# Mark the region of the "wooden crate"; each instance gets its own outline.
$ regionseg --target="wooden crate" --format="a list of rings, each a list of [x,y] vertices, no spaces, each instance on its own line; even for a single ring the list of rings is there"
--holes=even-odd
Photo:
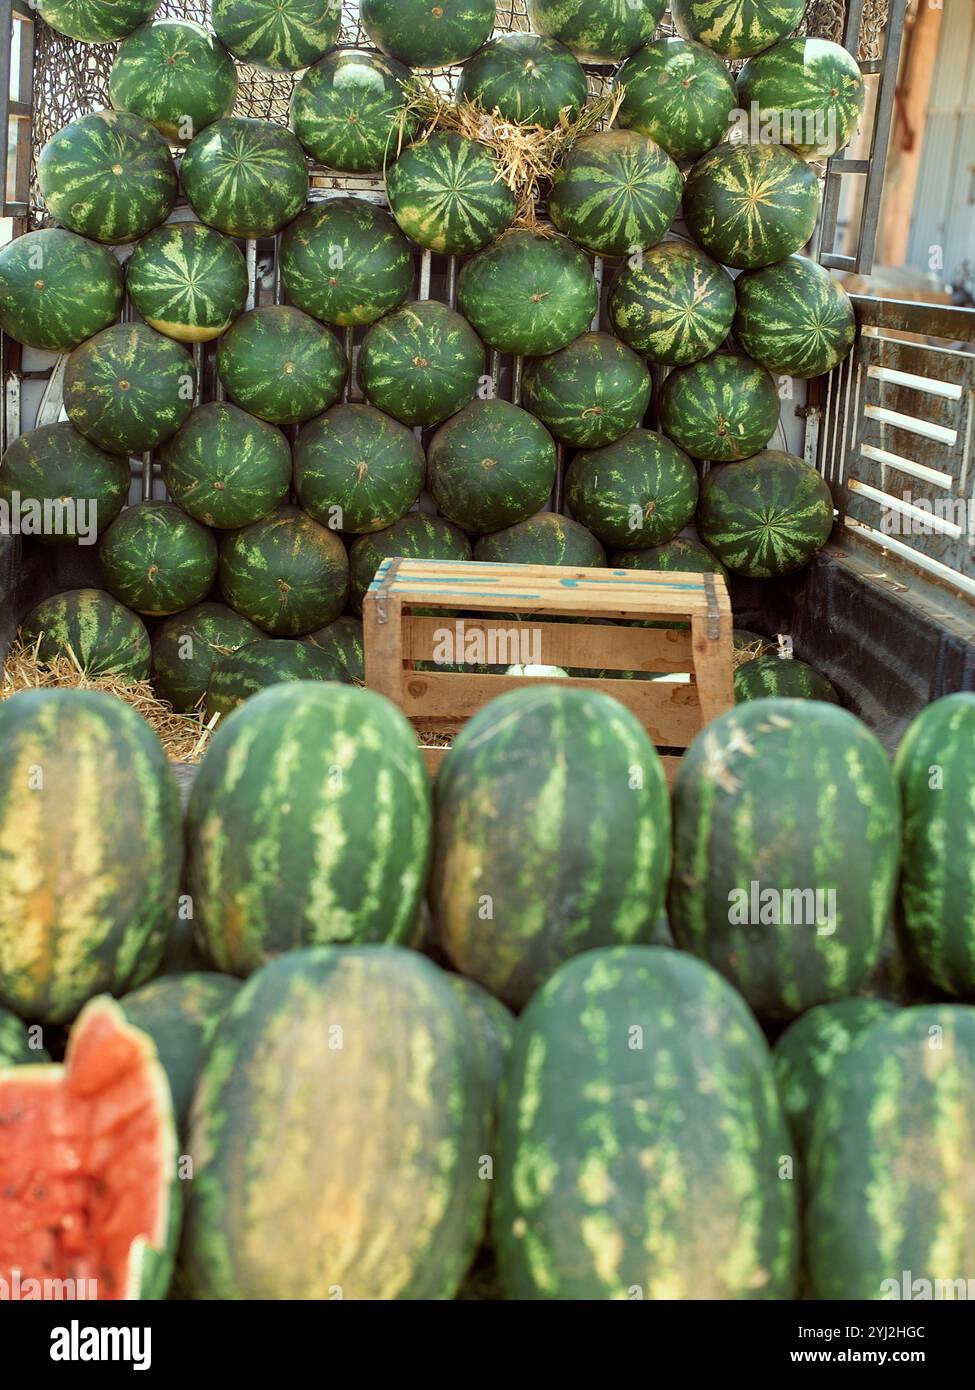
[[[462,724],[495,697],[539,678],[416,668],[418,662],[469,659],[481,665],[539,664],[569,668],[687,674],[689,681],[644,681],[607,677],[572,677],[574,686],[610,693],[637,716],[658,749],[677,750],[663,755],[669,779],[674,776],[681,752],[706,723],[733,705],[732,612],[724,579],[714,574],[393,559],[382,562],[363,602],[366,686],[392,699],[416,726],[421,739],[428,733],[453,736]],[[613,626],[606,621],[637,618],[688,622],[686,629]],[[432,774],[446,754],[446,747],[423,747]],[[589,623],[545,622],[546,616],[587,616]],[[446,610],[432,616],[415,610]]]

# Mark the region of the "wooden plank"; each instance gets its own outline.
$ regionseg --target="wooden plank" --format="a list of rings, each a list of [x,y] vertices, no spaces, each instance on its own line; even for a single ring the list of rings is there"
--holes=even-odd
[[[365,683],[367,687],[385,695],[399,705],[403,670],[403,629],[402,606],[396,598],[368,593],[363,601],[363,635]]]
[[[423,586],[412,582],[407,586],[396,585],[378,592],[394,595],[404,604],[452,610],[459,608],[484,612],[555,614],[678,618],[709,610],[704,589],[686,591],[659,589],[653,591],[573,589],[558,590],[541,585],[529,590],[467,588],[456,585],[446,588],[437,585]],[[726,606],[718,600],[719,611]]]
[[[630,670],[652,672],[691,672],[693,659],[690,630],[621,627],[598,624],[572,624],[539,622],[492,624],[476,618],[453,619],[404,615],[403,657],[405,661],[431,661],[445,631],[451,634],[458,660],[463,660],[466,642],[482,641],[489,656],[481,664],[521,664],[518,633],[524,631],[532,643],[537,638],[539,653],[530,663],[589,669]]]
[[[711,635],[711,620],[697,615],[693,616],[691,622],[692,649],[694,654],[694,667],[703,723],[707,723],[734,705],[732,657],[732,635],[733,619],[730,614],[721,614],[717,619],[717,641]]]

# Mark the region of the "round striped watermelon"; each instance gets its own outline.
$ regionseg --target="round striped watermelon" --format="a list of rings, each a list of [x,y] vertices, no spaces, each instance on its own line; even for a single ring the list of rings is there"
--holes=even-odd
[[[588,92],[586,75],[578,61],[562,43],[534,34],[517,32],[501,34],[480,48],[467,62],[456,82],[455,100],[476,103],[486,115],[498,117],[505,122],[555,128],[564,114],[567,120],[576,119],[585,104]]]
[[[276,684],[304,681],[339,681],[342,677],[341,667],[324,650],[310,642],[289,639],[261,637],[215,659],[206,692],[205,707],[208,719],[217,714],[224,718],[256,693]]]
[[[416,130],[416,117],[407,112],[405,84],[411,79],[409,69],[377,53],[357,48],[333,50],[303,74],[292,94],[290,105],[291,124],[301,145],[314,160],[336,171],[350,173],[377,173],[384,168],[387,158],[395,158],[400,138],[408,142]]]
[[[187,819],[188,877],[198,928],[217,967],[230,973],[248,974],[276,954],[307,944],[401,942],[411,933],[425,884],[430,848],[430,781],[411,725],[390,702],[373,692],[343,684],[301,680],[259,692],[222,724],[205,754],[191,794]]]
[[[219,342],[218,373],[231,399],[251,414],[276,425],[300,423],[331,407],[339,398],[349,370],[345,351],[334,332],[296,307],[268,304],[242,314]]]
[[[0,1069],[25,1064],[50,1062],[50,1057],[45,1048],[35,1045],[44,1031],[36,1025],[27,1025],[15,1015],[7,1010],[0,1008]]]
[[[611,554],[609,562],[612,568],[626,568],[640,570],[656,570],[686,572],[711,572],[720,574],[727,578],[727,571],[720,561],[706,546],[692,539],[678,537],[660,545],[637,550],[621,550]]]
[[[135,240],[165,220],[176,201],[178,184],[175,166],[165,140],[149,122],[136,115],[111,111],[101,111],[77,118],[48,140],[37,159],[37,178],[47,212],[65,228],[102,243],[124,243]]]
[[[828,270],[805,257],[793,255],[776,264],[743,273],[735,282],[738,307],[734,325],[734,336],[746,352],[771,371],[805,379],[825,374],[839,364],[848,354],[856,338],[856,318],[848,293]]]
[[[484,347],[468,321],[446,305],[431,300],[406,305],[373,325],[364,338],[359,356],[359,380],[371,404],[405,424],[427,426],[439,423],[473,400],[485,369]]]
[[[738,102],[734,83],[723,61],[703,45],[671,36],[650,42],[626,61],[613,79],[613,89],[623,88],[624,94],[617,118],[620,125],[654,139],[674,160],[696,159],[722,141]]]
[[[474,549],[474,558],[480,562],[515,564],[538,564],[577,567],[604,567],[607,559],[603,548],[590,531],[574,520],[551,512],[541,512],[525,521],[481,537]]]
[[[575,456],[566,474],[566,496],[573,515],[607,546],[635,549],[657,546],[674,538],[692,518],[698,499],[698,475],[693,463],[681,449],[658,433],[637,428],[603,449],[582,451]]]
[[[618,63],[651,39],[666,7],[666,0],[528,0],[528,13],[532,28],[542,35],[561,41],[581,60],[593,63]]]
[[[592,267],[584,253],[564,237],[549,237],[518,228],[465,263],[457,282],[458,305],[485,342],[500,352],[539,357],[559,350],[589,328],[598,309],[599,295]]]
[[[363,685],[365,681],[364,666],[363,623],[359,618],[343,616],[312,633],[304,640],[314,643],[328,654],[336,663],[340,671],[339,679],[349,684]]]
[[[239,87],[235,63],[216,37],[200,25],[186,19],[163,19],[136,29],[119,47],[109,75],[109,95],[113,109],[134,113],[151,122],[167,141],[185,144],[212,122],[231,114]]]
[[[307,634],[336,618],[344,609],[348,591],[349,561],[342,541],[333,531],[320,525],[295,506],[281,505],[273,514],[225,537],[220,548],[219,571],[221,593],[233,609],[272,635],[293,637]]]
[[[332,528],[353,535],[385,529],[413,507],[424,484],[425,456],[421,444],[409,428],[367,404],[339,404],[302,427],[294,447],[294,484],[299,503],[314,519]]]
[[[33,521],[32,504],[43,504],[46,514],[42,519],[42,529],[29,531],[43,544],[71,543],[90,544],[104,531],[126,503],[130,485],[130,472],[128,460],[102,450],[76,431],[68,422],[33,429],[17,436],[0,459],[0,498],[9,510],[11,521],[16,517],[22,533]]]
[[[865,83],[857,60],[841,45],[821,38],[799,37],[782,42],[750,59],[737,77],[738,104],[746,112],[756,107],[763,130],[769,129],[777,142],[790,147],[806,158],[822,158],[833,155],[849,144],[860,123],[865,103]]]
[[[42,601],[25,618],[20,629],[21,641],[36,648],[38,660],[44,662],[67,656],[77,662],[86,675],[95,676],[110,674],[133,681],[144,681],[149,675],[151,650],[148,632],[139,616],[107,593],[96,588],[64,591]]]
[[[212,586],[217,570],[217,546],[211,532],[170,502],[144,501],[123,511],[103,535],[99,544],[99,558],[109,591],[137,612],[160,616],[178,612],[202,600]]]
[[[774,450],[764,450],[746,461],[710,470],[702,482],[697,524],[701,537],[729,569],[751,578],[777,577],[803,567],[828,540],[833,526],[833,502],[829,488],[817,470],[796,456]]]
[[[139,242],[127,265],[127,288],[135,310],[152,328],[181,342],[206,342],[224,333],[243,309],[248,290],[248,276],[243,256],[234,243],[216,231],[197,223],[181,223],[159,227]]]
[[[518,1022],[501,1098],[493,1227],[504,1293],[510,1299],[553,1300],[792,1299],[795,1294],[799,1242],[795,1183],[780,1179],[780,1162],[789,1145],[766,1043],[739,995],[703,964],[666,947],[628,946],[587,953],[563,967],[535,997]]]
[[[427,484],[439,513],[468,532],[490,532],[524,521],[537,512],[550,495],[556,477],[556,451],[554,441],[543,425],[525,410],[505,400],[475,400],[441,426],[429,444]]]
[[[749,358],[729,352],[719,352],[691,365],[676,368],[668,374],[659,393],[658,410],[661,427],[666,434],[694,457],[721,462],[751,457],[767,444],[779,421],[780,403],[776,383],[767,371]]]
[[[515,196],[502,177],[497,156],[486,146],[456,132],[436,133],[406,149],[386,172],[386,190],[392,215],[403,232],[419,245],[449,255],[463,255],[481,249],[512,224],[517,208]]]
[[[696,40],[718,53],[733,59],[743,58],[768,48],[796,28],[803,17],[806,0],[671,0],[670,7],[672,19],[679,34],[688,39]]]
[[[291,452],[285,435],[277,428],[227,402],[211,402],[196,407],[183,426],[165,443],[162,453],[162,477],[168,492],[180,508],[202,524],[223,530],[248,525],[269,513],[288,496],[292,474]]]
[[[359,0],[359,20],[368,37],[389,56],[411,67],[440,68],[462,63],[490,37],[495,23],[495,0],[438,0],[434,6],[427,0]]]
[[[193,359],[183,347],[144,324],[132,322],[106,328],[71,352],[66,365],[63,387],[63,404],[69,419],[78,431],[107,452],[126,454],[148,451],[174,433],[192,411],[197,381]]]
[[[214,661],[247,643],[256,641],[262,634],[256,626],[221,603],[205,602],[196,605],[168,619],[157,628],[152,641],[152,681],[158,695],[169,701],[177,712],[184,712],[197,706],[207,689]]]
[[[727,265],[747,270],[768,265],[800,250],[811,237],[819,214],[820,196],[817,175],[802,158],[780,144],[722,143],[692,166],[685,185],[683,209],[687,227],[706,252]]]
[[[749,701],[711,721],[684,753],[673,792],[675,860],[669,899],[669,917],[677,945],[707,959],[738,988],[761,1018],[792,1018],[811,1006],[853,995],[875,967],[897,880],[900,822],[897,791],[887,755],[873,734],[849,712],[821,700],[775,699]]]
[[[157,966],[176,907],[183,853],[178,791],[159,740],[139,713],[117,697],[93,691],[63,688],[21,691],[0,703],[0,738],[5,754],[0,770],[0,842],[16,846],[16,852],[0,855],[0,1003],[24,1019],[54,1024],[70,1021],[86,1001],[102,991],[121,992],[148,977]]]
[[[37,0],[36,7],[47,25],[59,33],[84,43],[100,44],[123,38],[153,16],[162,0]]]
[[[529,361],[522,382],[522,404],[541,420],[557,440],[577,448],[596,448],[612,442],[641,423],[650,402],[651,386],[649,371],[638,356],[610,334],[589,332],[556,353]]]
[[[363,598],[383,560],[394,557],[463,561],[472,559],[471,545],[464,533],[445,519],[420,512],[410,512],[385,530],[361,536],[350,549],[350,605],[356,613],[361,612]]]
[[[293,219],[304,207],[308,191],[308,174],[303,150],[292,132],[272,121],[242,117],[220,119],[194,137],[181,160],[180,177],[186,196],[200,220],[235,238],[258,238],[272,235]]]
[[[683,366],[705,357],[720,347],[732,326],[736,305],[734,283],[723,267],[689,243],[675,241],[661,243],[623,267],[613,281],[608,300],[610,322],[622,341],[652,361]]]
[[[341,0],[213,0],[211,19],[216,36],[238,60],[251,66],[275,72],[304,69],[331,49],[338,38],[341,21]]]
[[[349,327],[370,324],[405,301],[412,291],[414,277],[413,250],[387,212],[359,198],[337,198],[310,206],[289,225],[281,239],[281,278],[290,303],[323,322]]]
[[[51,352],[68,352],[118,319],[124,298],[124,277],[118,261],[107,249],[62,229],[54,228],[31,232],[16,238],[0,249],[0,330],[9,337],[29,347]]]
[[[736,704],[757,698],[780,697],[822,700],[833,703],[839,703],[838,695],[829,680],[809,664],[792,658],[783,658],[773,654],[757,657],[738,667],[734,675],[734,691]]]
[[[676,164],[655,141],[634,131],[614,130],[592,133],[575,142],[552,184],[548,209],[554,226],[578,244],[593,253],[615,257],[634,253],[657,244],[669,229],[680,205],[683,182]]]

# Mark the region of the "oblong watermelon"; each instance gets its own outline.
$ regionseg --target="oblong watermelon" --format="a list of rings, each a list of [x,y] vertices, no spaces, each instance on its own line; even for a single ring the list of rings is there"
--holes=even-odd
[[[52,544],[75,543],[91,544],[119,513],[128,498],[130,483],[129,461],[99,448],[67,422],[32,429],[16,437],[0,459],[0,499],[8,506],[11,520],[16,516],[22,532],[29,531],[39,542]],[[40,530],[34,526],[33,504],[43,504]]]
[[[0,331],[24,345],[45,351],[68,352],[118,319],[124,298],[124,277],[117,259],[104,247],[57,227],[25,233],[0,249]]]
[[[405,424],[427,426],[439,423],[473,400],[485,369],[484,346],[467,320],[445,305],[431,300],[409,304],[390,314],[369,329],[362,344],[359,359],[359,379],[367,398],[378,408]]]
[[[441,253],[460,256],[479,250],[511,225],[518,207],[513,192],[503,180],[497,155],[485,145],[454,132],[438,132],[404,150],[386,172],[386,189],[391,211],[401,230],[417,244]]]
[[[337,678],[352,684],[361,685],[365,684],[364,663],[363,624],[361,619],[346,615],[306,636],[304,640],[316,644],[335,661],[341,673]]]
[[[847,146],[858,128],[865,104],[865,81],[855,57],[839,44],[822,38],[802,37],[785,40],[749,59],[737,77],[738,106],[749,112],[756,106],[763,131],[768,129],[773,139],[807,158],[826,158]]]
[[[235,117],[218,120],[194,137],[183,156],[179,175],[186,196],[200,220],[233,237],[256,238],[270,236],[292,220],[304,207],[308,190],[308,176],[304,153],[293,133],[275,122],[254,118]]]
[[[487,116],[496,115],[506,122],[556,128],[564,111],[568,120],[576,118],[585,104],[588,93],[586,74],[575,56],[558,41],[535,34],[518,32],[500,34],[482,47],[466,62],[455,86],[455,100],[477,103]]]
[[[574,458],[566,475],[566,495],[572,515],[606,545],[630,550],[659,545],[674,538],[690,521],[698,501],[698,475],[693,463],[681,449],[661,434],[637,428],[603,449],[580,451]]]
[[[409,428],[365,403],[338,405],[303,426],[294,447],[294,486],[300,504],[316,521],[346,533],[359,534],[385,529],[413,507],[425,482],[426,459],[419,440]]]
[[[162,478],[172,499],[192,517],[207,526],[226,530],[246,525],[266,515],[287,498],[292,476],[292,456],[287,440],[281,430],[230,403],[214,401],[196,407],[178,431],[162,447]]]
[[[152,681],[158,695],[169,701],[178,713],[197,707],[207,688],[214,662],[222,656],[261,637],[261,629],[222,603],[205,602],[196,605],[168,619],[157,628],[152,640]]]
[[[243,309],[249,287],[245,259],[231,240],[199,223],[173,223],[154,230],[139,242],[127,264],[127,288],[135,309],[153,329],[181,342],[207,342],[223,333]]]
[[[608,312],[613,327],[623,342],[654,362],[685,365],[705,357],[720,347],[732,326],[736,305],[734,283],[722,266],[688,243],[676,241],[661,243],[623,267],[613,281],[608,301]]]
[[[395,158],[402,129],[402,141],[409,141],[416,129],[416,117],[406,111],[406,84],[410,79],[410,69],[380,54],[358,48],[335,49],[305,71],[293,92],[290,104],[291,123],[302,146],[314,160],[342,173],[377,173],[384,168],[387,158]]]
[[[462,531],[445,519],[420,512],[410,512],[382,531],[360,536],[350,548],[350,605],[356,613],[361,613],[363,597],[372,582],[379,566],[384,559],[399,556],[416,559],[470,560],[472,555],[470,542]]]
[[[232,399],[251,414],[277,425],[299,423],[327,409],[339,398],[348,372],[348,362],[342,345],[331,330],[299,309],[282,305],[266,305],[251,310],[239,317],[219,343],[218,373]]]
[[[684,38],[696,40],[718,53],[733,59],[745,57],[768,48],[796,28],[803,17],[805,0],[671,0],[670,7],[672,19],[677,30]]]
[[[306,68],[330,50],[338,38],[341,21],[341,0],[213,0],[211,19],[216,36],[238,60],[251,66],[275,72],[291,72]]]
[[[601,567],[606,565],[606,555],[601,544],[583,525],[567,517],[550,512],[541,512],[529,519],[480,538],[474,549],[474,558],[481,562],[513,564],[538,564],[577,567]]]
[[[579,448],[597,448],[614,441],[641,423],[650,402],[651,386],[649,371],[638,356],[610,334],[587,332],[556,353],[529,361],[523,376],[521,403],[540,420],[558,441]]]
[[[706,252],[725,264],[746,270],[768,265],[800,250],[811,237],[819,214],[820,196],[816,172],[798,155],[781,145],[726,142],[717,146],[694,164],[685,183],[683,207],[687,227]]]
[[[618,63],[651,39],[666,7],[666,0],[528,0],[528,13],[532,28],[540,34],[561,41],[581,60],[594,63]]]
[[[63,385],[63,404],[70,421],[81,434],[110,453],[125,454],[148,451],[174,433],[192,411],[197,382],[195,363],[185,348],[142,323],[130,322],[106,328],[76,348],[67,360]]]
[[[344,608],[348,591],[348,558],[343,543],[335,532],[319,524],[295,506],[282,505],[267,517],[226,536],[220,547],[219,567],[220,589],[226,601],[239,613],[272,635],[295,637],[307,634],[337,617]]]
[[[22,641],[36,648],[38,659],[44,662],[66,655],[73,658],[85,673],[91,676],[111,674],[134,681],[144,680],[149,676],[151,651],[149,635],[141,619],[111,595],[99,589],[78,589],[62,592],[42,601],[25,618],[19,629]]]
[[[596,254],[615,256],[629,255],[656,245],[669,229],[680,204],[684,182],[675,162],[654,140],[633,130],[607,130],[588,135],[576,141],[552,182],[548,211],[555,226],[579,245]]]
[[[628,59],[613,78],[613,89],[623,88],[624,94],[617,118],[620,126],[640,132],[656,141],[675,160],[700,157],[723,139],[737,104],[735,85],[723,61],[703,45],[673,36],[652,41]]]
[[[171,502],[145,501],[125,509],[104,534],[99,544],[99,557],[107,587],[116,597],[139,613],[161,616],[178,612],[203,599],[213,584],[217,571],[217,545],[210,531],[188,516]]]
[[[856,318],[850,298],[841,284],[828,270],[805,257],[793,255],[776,264],[740,274],[735,283],[738,306],[733,331],[742,348],[770,371],[804,379],[824,375],[848,356],[857,334]]]
[[[736,669],[734,675],[734,691],[736,704],[757,698],[780,697],[822,700],[839,704],[839,698],[830,681],[808,663],[792,658],[781,658],[775,654],[753,658]]]
[[[551,435],[533,415],[504,399],[475,400],[440,427],[428,446],[427,486],[440,514],[468,532],[489,532],[527,520],[546,502],[554,485],[557,466],[556,449]]]
[[[238,90],[236,65],[219,40],[198,23],[185,19],[164,19],[139,27],[120,45],[109,74],[109,98],[114,109],[133,113],[151,122],[167,141],[184,144],[211,123],[231,114]]]
[[[754,455],[767,444],[779,423],[780,403],[776,383],[767,370],[745,356],[729,352],[719,352],[694,364],[676,368],[668,374],[659,393],[658,410],[662,430],[682,448],[695,457],[720,462],[743,459]]]
[[[702,481],[697,526],[702,539],[729,569],[752,578],[776,577],[803,567],[829,539],[833,524],[833,502],[830,490],[817,470],[796,456],[766,449],[746,460],[710,470]]]
[[[96,44],[110,42],[124,37],[151,17],[159,7],[160,0],[37,0],[37,8],[46,24],[56,31],[80,42]]]
[[[224,718],[259,691],[280,683],[304,681],[339,681],[343,674],[336,661],[314,643],[289,639],[261,637],[215,659],[206,693],[205,706],[208,719],[217,714]]]
[[[495,23],[495,0],[440,0],[432,7],[427,0],[359,0],[359,20],[368,37],[386,54],[410,67],[441,68],[463,62],[489,38]]]

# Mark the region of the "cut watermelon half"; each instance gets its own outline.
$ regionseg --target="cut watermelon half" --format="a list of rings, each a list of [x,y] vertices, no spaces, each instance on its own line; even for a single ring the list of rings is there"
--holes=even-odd
[[[170,1281],[179,1219],[179,1194],[176,1185],[177,1142],[169,1086],[150,1037],[128,1023],[120,1007],[106,995],[87,1004],[71,1031],[64,1064],[22,1065],[0,1069],[0,1275],[7,1298],[155,1299],[164,1297]]]

